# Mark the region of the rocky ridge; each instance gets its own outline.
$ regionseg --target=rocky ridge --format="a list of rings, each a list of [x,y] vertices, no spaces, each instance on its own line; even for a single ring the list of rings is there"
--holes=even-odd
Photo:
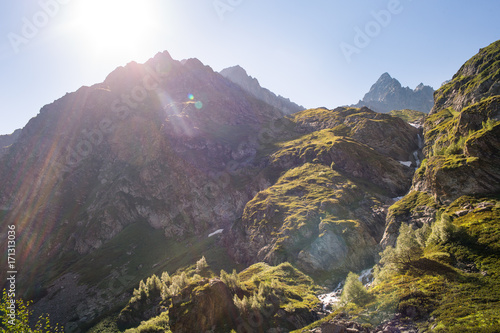
[[[388,73],[384,73],[370,89],[365,95],[354,107],[361,107],[366,106],[377,112],[387,113],[393,110],[409,109],[429,113],[434,104],[433,95],[434,89],[421,83],[413,90],[408,87],[403,87],[397,79],[391,77]]]
[[[281,110],[285,114],[290,114],[304,110],[305,108],[292,102],[287,98],[276,95],[268,89],[261,87],[258,80],[248,75],[246,71],[241,66],[235,66],[227,68],[220,71],[220,74],[233,82],[258,99]]]

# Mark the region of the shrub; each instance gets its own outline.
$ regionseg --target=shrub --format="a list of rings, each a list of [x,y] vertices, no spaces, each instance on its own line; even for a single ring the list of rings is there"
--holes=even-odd
[[[158,316],[146,321],[141,322],[140,326],[136,328],[129,329],[124,332],[126,333],[141,333],[162,332],[167,333],[171,332],[169,329],[169,318],[167,312],[163,312]]]
[[[224,282],[231,290],[235,291],[240,289],[244,289],[242,286],[240,279],[236,271],[237,270],[233,270],[232,274],[229,274],[223,270],[221,270],[221,274],[220,275],[222,282]]]
[[[162,283],[160,279],[154,274],[151,277],[147,278],[146,285],[147,290],[149,295],[149,297],[158,297],[161,295],[162,289]]]
[[[172,280],[168,273],[169,272],[163,272],[161,276],[161,279],[162,283],[163,283],[168,286],[169,285],[171,284]]]
[[[395,248],[388,246],[381,254],[380,264],[389,269],[395,269],[400,272],[403,272],[414,266],[412,264],[423,256],[423,248],[419,241],[423,237],[417,237],[417,232],[410,226],[404,223],[400,226],[400,229]]]
[[[196,270],[198,273],[203,272],[209,267],[206,260],[204,256],[201,259],[196,262]]]
[[[445,213],[441,213],[437,218],[431,228],[431,232],[427,240],[426,244],[428,245],[442,243],[447,242],[456,230],[456,228],[452,221],[451,217]]]
[[[368,292],[363,285],[359,279],[359,275],[351,272],[347,276],[344,288],[342,292],[341,298],[341,302],[345,304],[349,303],[353,303],[359,306],[362,306],[369,302],[370,296]]]

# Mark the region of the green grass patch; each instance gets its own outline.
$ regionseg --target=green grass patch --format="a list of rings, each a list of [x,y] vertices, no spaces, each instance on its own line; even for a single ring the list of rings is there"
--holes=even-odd
[[[438,207],[434,200],[431,196],[423,192],[422,191],[412,191],[400,200],[393,204],[389,209],[389,215],[403,215],[411,213],[414,210],[419,207]]]
[[[427,116],[427,114],[426,113],[414,110],[406,109],[402,109],[404,110],[393,110],[388,113],[392,116],[394,116],[403,119],[405,122],[410,123],[423,122]]]

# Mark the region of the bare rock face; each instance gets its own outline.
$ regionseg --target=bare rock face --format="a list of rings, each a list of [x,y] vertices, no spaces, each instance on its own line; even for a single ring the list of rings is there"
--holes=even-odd
[[[498,52],[500,48],[500,41],[496,41],[487,47],[480,49],[478,54],[465,63],[453,77],[451,81],[444,85],[436,92],[435,99],[435,104],[430,113],[432,114],[438,112],[443,109],[450,107],[459,112],[466,107],[478,102],[486,98],[500,94],[500,77],[498,57]]]
[[[277,96],[267,89],[261,87],[257,79],[248,75],[244,69],[239,66],[234,66],[222,70],[220,74],[238,85],[244,90],[260,100],[281,110],[285,114],[290,114],[304,110],[305,108],[292,102],[288,99],[281,96]]]
[[[500,117],[500,105],[499,92],[495,87],[499,86],[500,77],[497,70],[500,56],[500,42],[496,42],[482,50],[475,56],[465,63],[449,83],[440,88],[436,94],[436,104],[426,122],[424,126],[425,147],[424,151],[428,160],[415,180],[414,185],[416,189],[430,193],[444,203],[448,203],[464,195],[496,193],[500,190],[498,147],[499,136],[498,121]]]
[[[384,73],[370,89],[370,91],[353,107],[361,107],[365,106],[377,112],[387,113],[393,110],[409,109],[429,113],[434,104],[433,97],[434,89],[421,83],[413,90],[407,87],[402,87],[399,81],[391,77],[388,73]]]

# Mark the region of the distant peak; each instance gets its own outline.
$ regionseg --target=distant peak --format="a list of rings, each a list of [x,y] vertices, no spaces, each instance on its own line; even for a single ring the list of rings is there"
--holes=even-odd
[[[382,74],[379,79],[392,79],[392,78],[388,72],[386,72]]]
[[[397,79],[390,76],[389,73],[385,72],[379,78],[371,87],[368,93],[366,93],[362,100],[353,106],[357,107],[366,106],[377,112],[388,112],[392,110],[408,109],[412,109],[428,113],[433,105],[433,95],[434,91],[432,87],[420,83],[414,90],[407,87],[403,87]]]
[[[243,68],[239,65],[234,65],[236,66],[229,67],[222,70],[220,72],[223,76],[227,76],[229,72],[230,73],[233,75],[242,75],[249,76],[244,68]]]

